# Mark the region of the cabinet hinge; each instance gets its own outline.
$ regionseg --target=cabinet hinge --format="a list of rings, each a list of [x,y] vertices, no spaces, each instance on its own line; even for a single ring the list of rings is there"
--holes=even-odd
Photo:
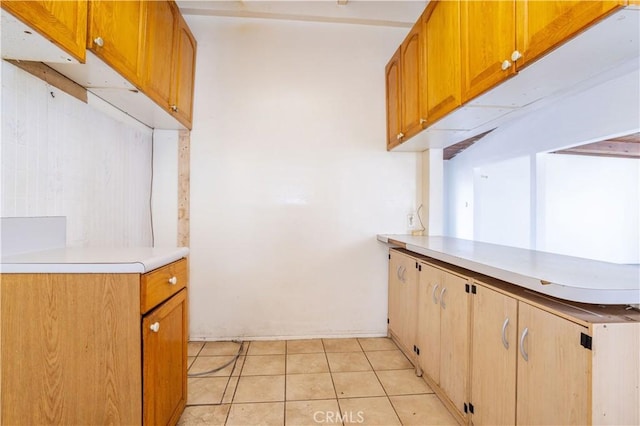
[[[585,347],[587,349],[592,350],[592,337],[584,333],[581,333],[580,342],[581,346]]]
[[[477,292],[477,290],[476,285],[472,285],[471,288],[471,292],[472,294],[476,294]]]

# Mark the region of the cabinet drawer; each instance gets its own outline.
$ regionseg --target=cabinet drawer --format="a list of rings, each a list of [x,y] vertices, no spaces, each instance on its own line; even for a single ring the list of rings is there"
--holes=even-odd
[[[175,262],[142,275],[141,280],[141,313],[146,313],[171,296],[186,287],[188,278],[187,265],[186,258]]]

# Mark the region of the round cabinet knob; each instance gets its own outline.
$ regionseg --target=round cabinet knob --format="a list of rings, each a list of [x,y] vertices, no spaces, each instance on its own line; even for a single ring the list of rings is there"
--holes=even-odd
[[[96,37],[94,40],[95,45],[97,45],[99,47],[103,47],[104,45],[104,40],[100,37]]]
[[[397,140],[401,140],[404,136],[404,134],[402,133],[400,133],[396,136]]]
[[[170,105],[170,107],[171,111],[176,112],[178,112],[178,108],[177,105]]]
[[[150,325],[150,330],[156,333],[159,331],[160,326],[159,322],[156,322]]]
[[[422,125],[426,123],[427,121],[426,119],[422,118],[420,118],[420,124]]]
[[[512,63],[510,62],[511,61],[505,60],[502,62],[501,69],[504,71],[508,70],[511,67]]]
[[[168,279],[168,283],[172,285],[176,285],[178,281],[177,278],[178,277],[173,276],[172,277]]]
[[[521,58],[522,58],[522,54],[517,50],[516,50],[512,53],[511,58],[511,60],[515,62],[516,61]]]

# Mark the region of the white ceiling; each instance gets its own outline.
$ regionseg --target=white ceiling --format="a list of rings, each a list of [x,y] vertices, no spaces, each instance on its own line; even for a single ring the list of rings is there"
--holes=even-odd
[[[194,1],[178,0],[177,3],[184,15],[220,16],[324,22],[400,27],[411,27],[418,18],[426,6],[428,0],[413,1],[397,0],[386,1],[354,0],[349,0],[344,4],[338,4],[337,0],[298,1],[290,0],[271,1],[267,0],[241,1],[198,0]]]

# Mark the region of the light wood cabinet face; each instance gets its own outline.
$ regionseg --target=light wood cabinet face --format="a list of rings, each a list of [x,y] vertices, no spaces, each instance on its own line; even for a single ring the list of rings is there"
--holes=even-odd
[[[472,295],[472,357],[470,393],[474,411],[472,419],[474,425],[502,425],[515,424],[516,417],[516,360],[518,344],[517,339],[517,300],[513,298],[485,287],[476,285],[476,293]]]
[[[139,274],[2,274],[0,279],[1,293],[1,374],[2,424],[13,425],[139,424],[142,412],[141,395],[141,362],[139,292]]]
[[[423,17],[423,27],[425,32],[426,72],[426,89],[422,92],[426,99],[427,110],[426,115],[427,123],[432,124],[461,105],[461,77],[460,54],[460,3],[456,1],[445,1],[435,2],[431,12]]]
[[[148,2],[147,8],[146,43],[144,69],[144,80],[145,92],[164,108],[169,108],[169,101],[171,94],[172,74],[169,70],[173,68],[175,39],[174,38],[179,11],[173,2],[168,0]]]
[[[386,95],[387,127],[387,149],[391,149],[400,143],[398,136],[401,128],[400,121],[401,112],[400,109],[400,97],[401,93],[400,80],[400,49],[398,49],[385,67]]]
[[[440,306],[439,297],[443,287],[442,276],[442,271],[427,264],[423,263],[419,281],[419,286],[418,333],[418,345],[420,349],[420,366],[423,371],[427,375],[438,384],[440,383]]]
[[[174,110],[176,116],[186,127],[191,128],[193,112],[193,96],[195,77],[196,45],[196,40],[187,25],[182,16],[178,16],[178,25],[176,31],[176,43],[173,75],[172,98],[172,110]]]
[[[405,139],[417,134],[422,128],[423,113],[421,99],[423,96],[421,89],[426,80],[423,74],[423,67],[421,63],[423,58],[423,44],[421,28],[421,24],[419,21],[411,30],[401,46],[401,86],[402,90],[401,107],[401,131],[404,135]]]
[[[511,56],[515,48],[515,1],[484,1],[462,0],[460,4],[461,22],[461,56],[462,78],[462,102],[466,102],[496,85],[515,73],[515,68],[511,62]],[[505,60],[511,63],[506,70],[501,69]]]
[[[143,43],[146,17],[146,1],[110,1],[94,0],[89,3],[88,18],[87,47],[114,69],[133,84],[140,88],[142,77],[141,72],[145,47]],[[102,46],[95,40],[102,39]]]
[[[440,299],[441,313],[440,325],[441,330],[440,343],[441,347],[440,364],[440,384],[458,410],[462,412],[464,405],[468,400],[469,342],[469,295],[465,291],[465,286],[468,282],[467,279],[449,273],[443,272],[443,283],[445,290]]]
[[[187,312],[186,289],[184,289],[144,317],[142,322],[143,356],[143,423],[147,425],[175,424],[179,418],[186,404],[187,392]]]
[[[33,0],[23,1],[3,0],[1,4],[2,8],[10,12],[28,25],[33,28],[81,62],[85,61],[86,52],[85,43],[87,31],[87,0],[67,1],[49,1]]]
[[[417,272],[415,259],[405,255],[395,252],[391,252],[391,258],[389,264],[389,330],[393,332],[403,347],[405,353],[410,355],[413,354],[413,347],[416,343],[417,311],[418,304],[417,299]]]
[[[423,372],[439,385],[462,416],[464,406],[468,401],[469,341],[469,299],[466,291],[467,279],[421,262],[421,269],[419,281],[418,344],[420,351],[419,362]]]
[[[620,6],[620,2],[616,1],[550,1],[520,0],[516,2],[517,44],[518,51],[523,55],[516,63],[518,70],[535,60],[573,36],[599,19]]]
[[[519,302],[519,332],[518,339],[522,341],[517,363],[517,424],[553,424],[557,425],[574,424],[590,424],[588,402],[590,397],[589,386],[590,363],[591,351],[581,346],[581,333],[588,333],[586,328],[567,320],[532,306],[526,303]],[[523,357],[523,353],[527,354],[527,360]],[[522,337],[526,328],[526,337]]]

